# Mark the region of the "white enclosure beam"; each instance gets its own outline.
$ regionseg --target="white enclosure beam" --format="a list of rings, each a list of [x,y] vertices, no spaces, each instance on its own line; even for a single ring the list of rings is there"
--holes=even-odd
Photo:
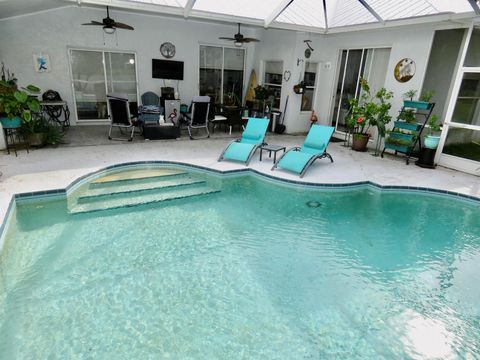
[[[184,11],[184,17],[187,18],[188,18],[193,7],[196,1],[197,0],[188,0],[185,6]]]
[[[264,27],[267,28],[287,7],[295,0],[283,0],[281,1],[280,1],[277,7],[265,18],[264,23]]]
[[[324,19],[325,25],[325,33],[328,32],[328,18],[327,11],[326,0],[323,0]]]
[[[477,15],[480,15],[480,8],[476,0],[468,0],[471,6]]]
[[[382,17],[368,4],[366,0],[358,0],[362,6],[364,6],[377,20],[383,24],[384,24],[384,21]]]

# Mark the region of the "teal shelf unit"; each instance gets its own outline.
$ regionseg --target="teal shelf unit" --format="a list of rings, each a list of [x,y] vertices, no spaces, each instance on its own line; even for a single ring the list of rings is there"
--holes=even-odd
[[[382,159],[386,150],[390,150],[394,151],[394,154],[402,153],[406,155],[406,163],[408,166],[410,157],[415,155],[421,151],[421,142],[420,140],[422,132],[433,110],[435,103],[428,103],[412,101],[404,101],[404,105],[401,110],[397,119],[394,123],[394,127],[385,139],[385,144],[381,155]],[[417,123],[409,123],[400,119],[403,112],[414,109]]]

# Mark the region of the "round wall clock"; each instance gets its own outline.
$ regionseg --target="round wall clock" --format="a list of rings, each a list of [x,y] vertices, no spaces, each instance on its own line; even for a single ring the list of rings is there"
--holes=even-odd
[[[399,61],[396,65],[394,71],[394,76],[396,80],[402,83],[408,82],[415,74],[416,70],[416,66],[415,61],[409,58],[404,58]]]
[[[160,51],[163,57],[164,56],[166,58],[172,58],[174,57],[176,52],[175,45],[169,42],[164,42],[160,47]]]

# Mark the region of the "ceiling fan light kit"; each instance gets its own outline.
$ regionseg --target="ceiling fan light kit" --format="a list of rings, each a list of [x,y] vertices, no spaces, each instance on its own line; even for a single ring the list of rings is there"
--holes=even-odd
[[[116,29],[134,30],[135,29],[131,26],[123,23],[117,22],[109,16],[109,8],[107,5],[107,17],[102,19],[102,22],[96,21],[93,20],[88,23],[85,23],[81,25],[94,26],[102,26],[104,33],[109,34],[114,34],[116,31]]]
[[[238,23],[238,33],[237,33],[232,37],[219,37],[220,40],[225,40],[232,41],[234,42],[234,46],[239,47],[243,46],[244,43],[257,42],[259,42],[259,40],[254,38],[250,38],[244,37],[244,36],[240,31],[240,23]]]

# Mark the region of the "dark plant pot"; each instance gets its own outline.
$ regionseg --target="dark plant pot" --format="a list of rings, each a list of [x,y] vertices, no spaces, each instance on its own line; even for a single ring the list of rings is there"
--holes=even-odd
[[[353,135],[352,148],[353,150],[362,152],[366,151],[368,142],[370,135],[366,134],[355,134]]]
[[[4,129],[15,129],[20,127],[22,123],[22,119],[19,117],[15,117],[11,119],[7,117],[0,117],[0,121]]]
[[[31,134],[28,134],[27,139],[29,143],[29,145],[34,146],[42,146],[44,143],[46,135],[45,133],[35,133]]]

